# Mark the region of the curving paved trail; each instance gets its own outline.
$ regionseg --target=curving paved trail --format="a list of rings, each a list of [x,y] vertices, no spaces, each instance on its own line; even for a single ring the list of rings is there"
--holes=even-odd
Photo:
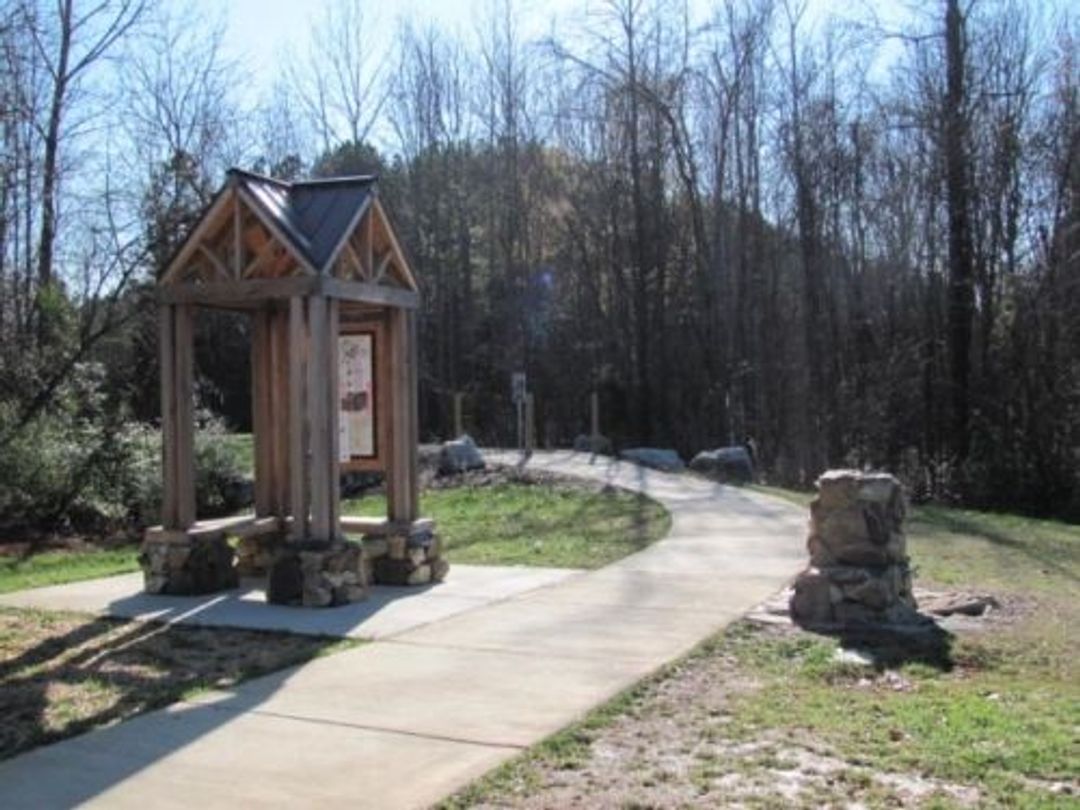
[[[644,492],[662,502],[673,515],[672,531],[663,540],[612,565],[377,640],[373,643],[193,701],[31,752],[0,765],[0,807],[39,809],[83,804],[123,808],[308,807],[426,807],[582,715],[587,710],[681,654],[783,586],[804,564],[804,510],[764,496],[717,485],[693,477],[667,475],[631,465],[567,452],[534,454],[528,466],[597,479]],[[491,452],[488,458],[513,464],[518,456]]]

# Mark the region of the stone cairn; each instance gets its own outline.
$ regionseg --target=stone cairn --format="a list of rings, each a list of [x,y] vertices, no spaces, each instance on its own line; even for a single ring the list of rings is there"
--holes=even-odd
[[[903,527],[905,504],[901,484],[890,474],[834,469],[823,474],[817,481],[818,495],[812,503],[808,545],[810,565],[796,580],[789,608],[793,620],[803,626],[819,628],[852,628],[861,625],[906,624],[920,621],[912,591],[912,580]]]

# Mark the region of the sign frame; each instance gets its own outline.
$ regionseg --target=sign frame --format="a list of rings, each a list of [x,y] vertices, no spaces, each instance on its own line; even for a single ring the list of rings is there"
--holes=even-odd
[[[338,337],[339,341],[343,338],[369,334],[372,348],[371,355],[372,364],[371,375],[372,400],[372,453],[368,455],[350,455],[346,458],[343,452],[338,460],[341,472],[360,471],[385,471],[388,440],[385,434],[391,395],[385,357],[386,347],[384,328],[381,322],[342,325]],[[335,404],[338,409],[338,417],[342,422],[346,418],[339,394]],[[339,351],[339,357],[345,354]]]

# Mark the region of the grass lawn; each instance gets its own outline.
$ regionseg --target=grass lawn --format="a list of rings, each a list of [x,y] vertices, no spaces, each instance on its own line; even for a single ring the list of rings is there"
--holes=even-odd
[[[421,494],[421,514],[434,519],[451,563],[597,568],[647,546],[667,533],[671,518],[660,504],[645,497],[619,490],[592,491],[560,485],[501,483],[490,486],[427,490]],[[381,495],[345,502],[342,510],[349,514],[382,515],[386,513],[385,500]]]
[[[6,758],[33,747],[87,731],[181,699],[203,689],[227,687],[243,679],[260,675],[350,646],[356,642],[281,633],[157,625],[89,617],[79,614],[25,610],[0,609],[0,718],[0,758]]]
[[[138,550],[134,546],[104,550],[74,551],[48,551],[26,556],[20,555],[0,556],[0,593],[113,575],[138,570]]]
[[[1080,526],[939,507],[915,507],[907,525],[918,586],[959,589],[996,595],[1006,608],[955,630],[947,660],[936,666],[913,660],[875,669],[837,661],[835,640],[790,628],[741,622],[706,642],[687,658],[666,668],[448,801],[446,807],[683,806],[815,807],[860,805],[872,807],[1080,807],[1080,632]]]
[[[435,519],[451,563],[596,568],[635,551],[664,536],[671,522],[667,512],[653,500],[619,490],[596,491],[564,485],[510,483],[479,487],[463,487],[424,491],[421,497],[422,513]],[[28,556],[0,557],[0,593],[123,573],[138,570],[136,547],[85,551],[50,551]],[[380,515],[386,512],[384,496],[372,496],[344,502],[346,513]]]

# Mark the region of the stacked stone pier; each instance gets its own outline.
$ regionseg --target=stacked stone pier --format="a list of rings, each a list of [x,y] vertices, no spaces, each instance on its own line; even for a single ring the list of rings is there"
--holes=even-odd
[[[831,470],[817,480],[818,496],[812,503],[808,546],[810,565],[797,577],[790,605],[791,617],[802,626],[825,629],[849,628],[867,625],[905,624],[920,621],[912,591],[912,577],[904,532],[905,502],[901,484],[891,474],[862,472],[855,470]]]

